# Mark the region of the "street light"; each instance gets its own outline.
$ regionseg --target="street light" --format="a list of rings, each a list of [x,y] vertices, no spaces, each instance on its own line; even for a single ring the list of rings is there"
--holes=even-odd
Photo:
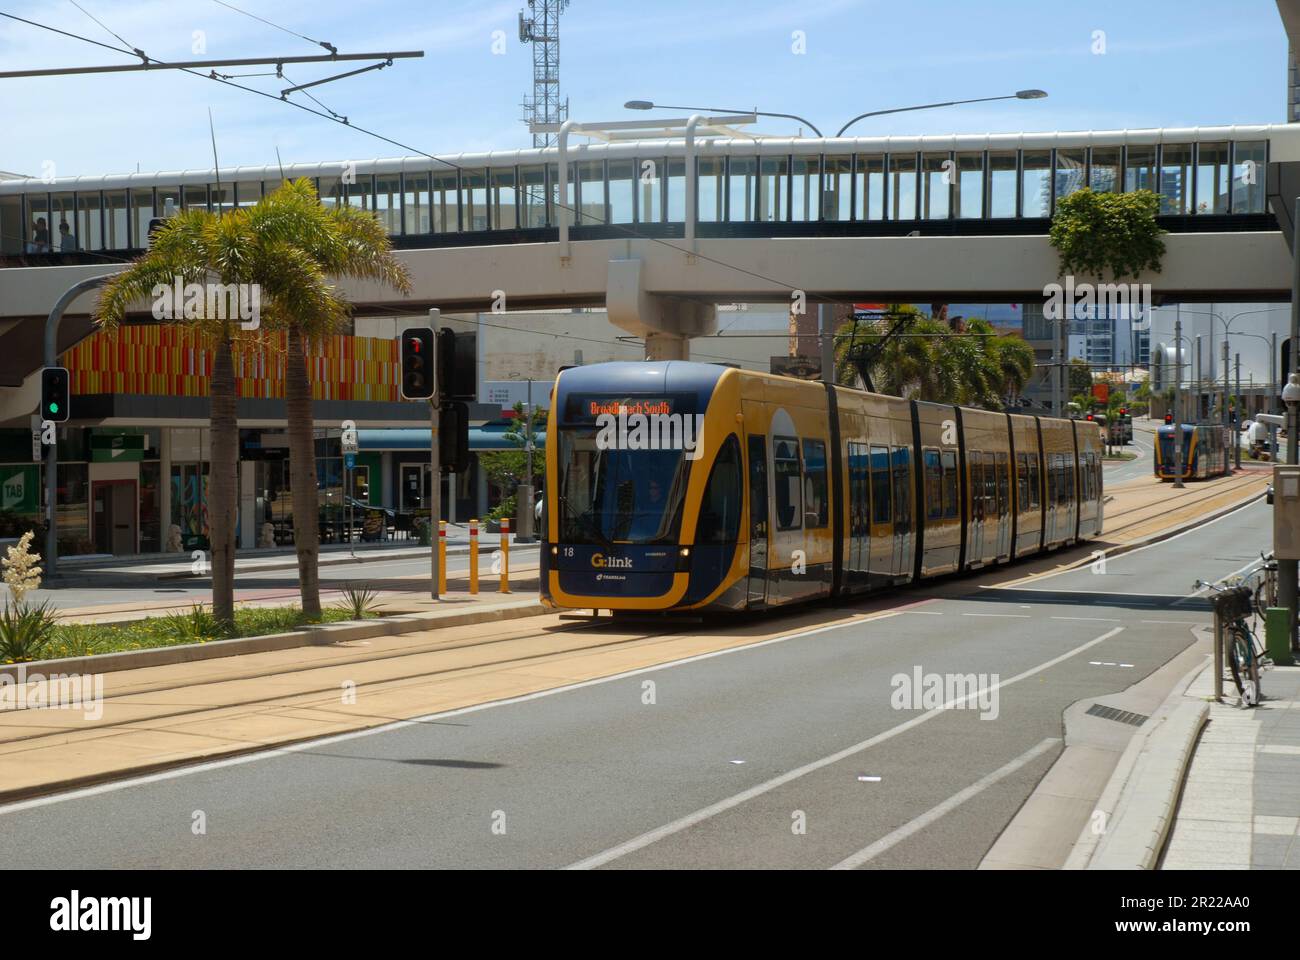
[[[625,108],[635,110],[667,109],[697,112],[736,114],[752,114],[758,116],[767,116],[797,120],[809,126],[819,139],[823,136],[818,128],[808,120],[797,115],[753,110],[733,110],[711,107],[697,107],[657,104],[651,101],[641,100],[632,100],[625,103]]]
[[[1028,89],[1019,91],[1011,95],[944,102],[869,112],[861,114],[847,122],[838,132],[836,136],[842,136],[847,129],[859,120],[869,117],[958,105],[981,102],[986,102],[1009,99],[1032,100],[1045,98],[1049,95],[1045,91],[1038,89]]]

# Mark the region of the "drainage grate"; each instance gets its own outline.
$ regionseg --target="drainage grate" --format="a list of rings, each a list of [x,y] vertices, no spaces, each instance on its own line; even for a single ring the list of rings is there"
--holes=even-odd
[[[1149,718],[1148,716],[1099,704],[1094,704],[1086,712],[1087,714],[1135,726],[1140,726]]]

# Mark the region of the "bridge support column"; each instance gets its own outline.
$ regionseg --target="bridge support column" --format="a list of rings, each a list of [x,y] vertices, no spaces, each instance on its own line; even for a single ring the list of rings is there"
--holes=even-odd
[[[631,334],[645,338],[647,360],[684,360],[689,358],[689,342],[691,338],[710,335],[716,331],[716,307],[711,303],[647,293],[644,288],[641,260],[636,259],[609,261],[607,279],[607,311],[610,322]]]
[[[670,334],[658,333],[648,333],[645,338],[645,360],[650,361],[689,360],[690,348],[690,340]]]

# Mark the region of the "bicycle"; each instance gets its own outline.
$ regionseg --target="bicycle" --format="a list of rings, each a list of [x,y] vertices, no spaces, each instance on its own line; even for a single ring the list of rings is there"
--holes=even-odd
[[[1260,672],[1271,664],[1250,627],[1248,619],[1254,610],[1254,592],[1249,586],[1239,583],[1229,586],[1221,586],[1197,579],[1194,589],[1207,588],[1214,592],[1211,600],[1223,632],[1224,653],[1243,706],[1256,706],[1262,698]]]
[[[1255,614],[1263,621],[1268,608],[1277,607],[1278,587],[1278,561],[1261,551],[1261,566],[1252,571],[1248,582],[1253,585],[1253,605]]]

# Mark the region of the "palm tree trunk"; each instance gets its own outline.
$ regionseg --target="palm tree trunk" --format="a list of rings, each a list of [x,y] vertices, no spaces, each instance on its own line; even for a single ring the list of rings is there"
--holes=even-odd
[[[234,622],[234,562],[237,497],[238,442],[237,401],[230,336],[223,334],[218,339],[210,384],[211,470],[209,497],[209,539],[212,557],[213,595],[213,614],[222,625],[232,629]],[[248,523],[254,518],[245,518]]]
[[[321,614],[318,572],[319,544],[319,504],[314,443],[314,423],[312,411],[310,386],[306,370],[303,338],[297,325],[289,328],[286,367],[286,409],[289,436],[294,542],[298,560],[302,611],[308,618],[319,618]]]

